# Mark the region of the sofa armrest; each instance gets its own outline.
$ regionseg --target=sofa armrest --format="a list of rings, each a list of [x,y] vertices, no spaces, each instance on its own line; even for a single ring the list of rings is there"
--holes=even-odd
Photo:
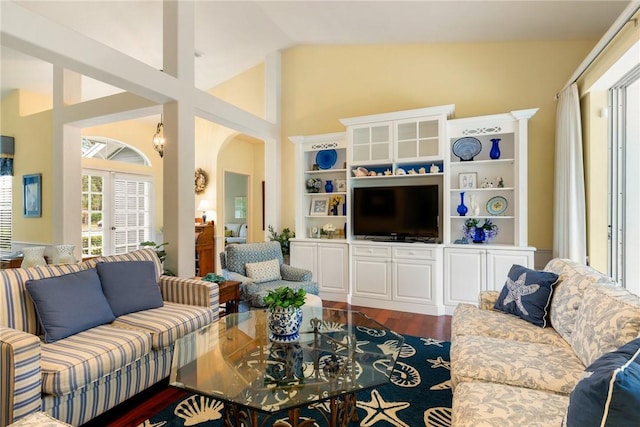
[[[286,264],[281,264],[281,275],[283,280],[292,281],[299,281],[297,282],[306,281],[312,281],[312,272],[308,270],[296,267],[291,266]]]
[[[204,281],[198,279],[184,278],[162,275],[159,280],[159,284],[162,297],[164,301],[188,305],[192,305],[213,308],[217,313],[219,308],[219,287],[217,283]]]
[[[222,275],[226,280],[239,281],[244,285],[245,284],[254,283],[253,280],[248,277],[235,272],[224,269],[222,271]]]
[[[41,410],[41,394],[42,390],[41,377],[41,357],[40,340],[37,336],[11,328],[0,326],[0,425],[7,425],[31,413]]]
[[[489,310],[493,308],[498,299],[500,292],[498,291],[481,291],[479,295],[479,309],[485,309]]]

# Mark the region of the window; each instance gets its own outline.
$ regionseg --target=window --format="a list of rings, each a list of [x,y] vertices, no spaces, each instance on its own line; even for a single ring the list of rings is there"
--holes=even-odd
[[[640,65],[638,65],[609,90],[610,120],[609,126],[610,134],[609,223],[610,230],[609,257],[609,272],[611,276],[634,293],[640,294],[640,285],[636,279],[640,274],[640,265],[637,261],[640,257],[640,223],[637,218],[640,207],[640,167],[640,124],[638,120],[640,116]]]
[[[6,255],[12,252],[12,193],[13,177],[9,175],[0,176],[0,255]]]

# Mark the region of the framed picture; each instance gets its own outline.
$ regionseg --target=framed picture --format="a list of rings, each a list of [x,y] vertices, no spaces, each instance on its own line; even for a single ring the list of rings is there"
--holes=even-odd
[[[458,174],[459,182],[459,188],[462,189],[468,189],[477,188],[477,174],[478,173],[475,172],[471,173],[460,173]]]
[[[42,217],[42,201],[41,197],[42,191],[41,174],[23,175],[23,217]]]
[[[311,201],[310,212],[310,216],[327,216],[329,211],[329,197],[325,196],[312,196]]]
[[[346,180],[344,179],[337,179],[335,180],[336,184],[336,190],[339,192],[346,192],[347,187],[346,184]]]

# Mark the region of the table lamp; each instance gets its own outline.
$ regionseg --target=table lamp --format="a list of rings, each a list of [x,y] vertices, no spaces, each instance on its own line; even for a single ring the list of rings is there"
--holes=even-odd
[[[203,199],[199,202],[198,209],[200,211],[202,211],[202,216],[203,224],[206,224],[206,219],[207,217],[206,212],[213,209],[213,205],[211,201],[204,199]]]

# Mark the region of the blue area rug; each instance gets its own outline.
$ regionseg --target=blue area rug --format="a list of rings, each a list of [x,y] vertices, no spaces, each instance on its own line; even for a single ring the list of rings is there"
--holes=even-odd
[[[451,425],[451,412],[452,396],[450,380],[449,342],[405,335],[405,341],[397,361],[391,383],[357,393],[357,412],[359,421],[351,425],[384,427],[389,426],[414,427],[418,426],[439,427],[447,427]],[[188,426],[211,427],[223,427],[222,416],[223,403],[212,398],[195,395],[190,395],[171,404],[158,414],[143,423],[138,427],[179,427]],[[301,420],[310,417],[319,421],[316,425],[324,425],[322,417],[318,415],[317,410],[328,412],[327,404],[314,404],[315,408],[308,408],[301,411]],[[272,417],[266,425],[270,426],[278,420],[285,420],[286,412],[282,412],[282,416],[278,415]]]

